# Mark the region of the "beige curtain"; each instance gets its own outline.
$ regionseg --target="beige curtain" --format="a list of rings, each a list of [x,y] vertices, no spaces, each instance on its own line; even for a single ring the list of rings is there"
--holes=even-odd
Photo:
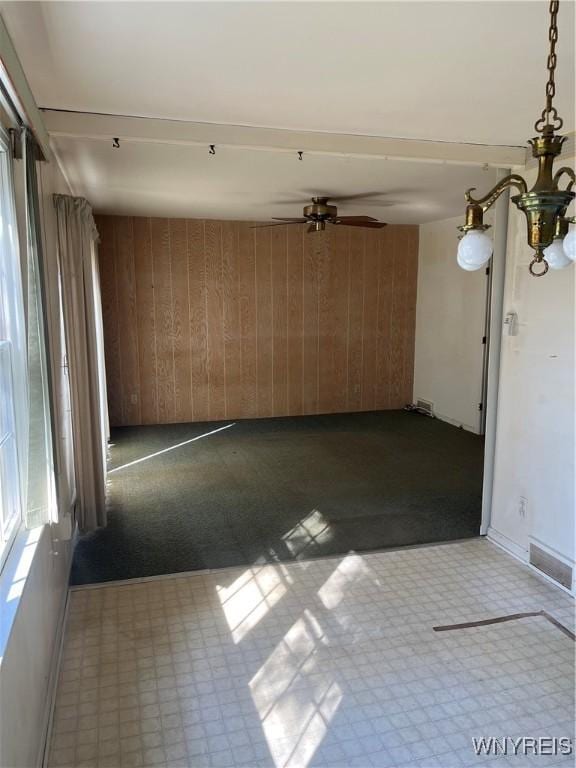
[[[54,201],[56,211],[59,257],[61,275],[64,322],[70,382],[77,494],[76,517],[80,531],[85,532],[106,525],[105,493],[106,471],[106,437],[105,412],[106,396],[104,380],[102,374],[101,311],[95,253],[98,236],[89,203],[83,198],[55,194]]]

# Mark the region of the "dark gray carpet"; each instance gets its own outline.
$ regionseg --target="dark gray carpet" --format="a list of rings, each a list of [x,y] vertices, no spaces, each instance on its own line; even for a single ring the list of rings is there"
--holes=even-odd
[[[232,423],[224,422],[118,428],[112,434],[108,503],[108,528],[81,537],[75,550],[71,581],[73,585],[200,569],[293,559],[451,540],[479,535],[484,439],[436,420],[403,411],[377,412],[244,421],[179,447],[173,447]]]

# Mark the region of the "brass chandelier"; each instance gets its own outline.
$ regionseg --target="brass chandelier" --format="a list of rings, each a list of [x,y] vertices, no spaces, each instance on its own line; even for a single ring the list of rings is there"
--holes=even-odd
[[[466,223],[458,229],[464,233],[459,243],[457,261],[462,268],[469,271],[479,269],[487,263],[492,254],[492,242],[485,232],[488,227],[483,221],[484,212],[488,210],[505,190],[512,187],[519,191],[511,199],[519,210],[523,211],[527,219],[528,243],[536,252],[528,268],[532,276],[543,276],[550,269],[561,269],[576,261],[576,230],[569,231],[569,224],[576,221],[566,217],[567,208],[575,196],[572,188],[576,181],[576,175],[570,167],[563,167],[553,173],[554,158],[560,155],[566,137],[555,134],[564,124],[552,102],[555,94],[556,45],[558,38],[557,18],[560,0],[551,0],[549,7],[550,20],[549,33],[550,48],[547,63],[549,77],[546,86],[546,104],[539,119],[535,122],[535,130],[540,135],[528,141],[532,148],[532,156],[538,160],[538,173],[536,181],[531,190],[522,176],[515,174],[508,175],[483,197],[476,199],[471,194],[476,188],[469,189],[465,194],[466,204]],[[565,189],[560,189],[559,184],[564,176],[569,179]]]

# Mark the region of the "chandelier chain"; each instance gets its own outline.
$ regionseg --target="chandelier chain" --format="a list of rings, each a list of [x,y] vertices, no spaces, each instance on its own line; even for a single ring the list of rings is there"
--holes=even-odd
[[[546,105],[535,125],[535,131],[542,133],[549,133],[560,129],[563,124],[563,120],[559,116],[555,107],[553,107],[552,102],[556,92],[555,79],[555,71],[557,63],[556,44],[558,40],[558,35],[557,18],[559,7],[559,0],[551,0],[549,6],[550,21],[549,32],[549,39],[550,47],[547,61],[548,79],[546,86]]]
[[[532,150],[532,157],[538,160],[538,175],[530,190],[524,178],[516,174],[510,174],[499,181],[484,197],[472,198],[473,187],[465,192],[466,206],[466,223],[458,229],[465,234],[458,248],[458,264],[465,269],[479,269],[489,260],[491,252],[486,242],[484,214],[496,201],[505,190],[515,186],[519,193],[512,196],[511,201],[526,217],[528,233],[527,240],[534,253],[532,260],[529,265],[529,273],[535,277],[542,277],[551,269],[559,269],[576,259],[569,249],[573,247],[568,239],[569,223],[576,223],[576,218],[566,217],[567,209],[576,196],[572,188],[576,185],[576,174],[571,167],[563,167],[554,172],[555,159],[561,154],[563,145],[567,137],[555,133],[564,124],[552,102],[556,93],[555,74],[557,65],[558,21],[559,0],[550,0],[549,11],[547,70],[548,74],[545,91],[545,106],[534,127],[541,135],[529,140]],[[567,257],[563,261],[558,257],[563,248]],[[560,185],[564,177],[568,177],[568,183]],[[469,239],[474,232],[477,238]]]

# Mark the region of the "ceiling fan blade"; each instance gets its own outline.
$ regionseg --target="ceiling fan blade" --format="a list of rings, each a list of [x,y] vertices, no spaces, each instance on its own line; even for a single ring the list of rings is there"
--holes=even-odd
[[[304,190],[299,193],[296,193],[294,197],[274,200],[273,203],[279,205],[302,205],[309,204],[312,198],[325,197],[331,204],[351,202],[357,200],[369,200],[374,199],[377,204],[386,204],[381,198],[388,196],[391,192],[379,191],[370,191],[348,195],[335,192],[331,193],[328,191],[320,191]]]
[[[329,196],[330,201],[339,202],[345,202],[365,199],[382,197],[389,194],[383,191],[371,191],[367,192],[359,193],[348,195],[340,195],[336,194],[333,196]]]
[[[364,200],[370,205],[379,206],[377,205],[386,206],[405,203],[401,198],[407,195],[412,196],[415,194],[415,190],[408,188],[400,188],[396,187],[388,190],[371,191],[367,192],[340,196],[337,194],[330,198],[335,201],[344,203],[349,201],[352,202],[356,200]]]
[[[250,229],[251,228],[265,228],[285,226],[304,223],[308,220],[304,219],[298,219],[294,220],[281,221],[267,224],[263,224],[251,225]]]
[[[355,201],[345,202],[338,202],[338,205],[345,209],[355,208],[360,205],[364,208],[380,208],[396,206],[405,204],[402,200],[396,198],[385,200],[374,198],[365,199],[356,203]]]
[[[376,218],[364,215],[360,215],[356,216],[352,215],[350,216],[336,216],[336,222],[339,223],[364,222],[371,221],[378,221]]]
[[[288,218],[284,217],[272,217],[274,221],[284,222],[297,223],[305,223],[309,220],[307,218],[301,217],[297,218],[293,217]]]
[[[340,225],[356,227],[371,228],[382,228],[388,225],[385,223],[374,220],[370,221],[369,220],[355,221],[347,221],[337,220],[332,224],[336,225]]]

